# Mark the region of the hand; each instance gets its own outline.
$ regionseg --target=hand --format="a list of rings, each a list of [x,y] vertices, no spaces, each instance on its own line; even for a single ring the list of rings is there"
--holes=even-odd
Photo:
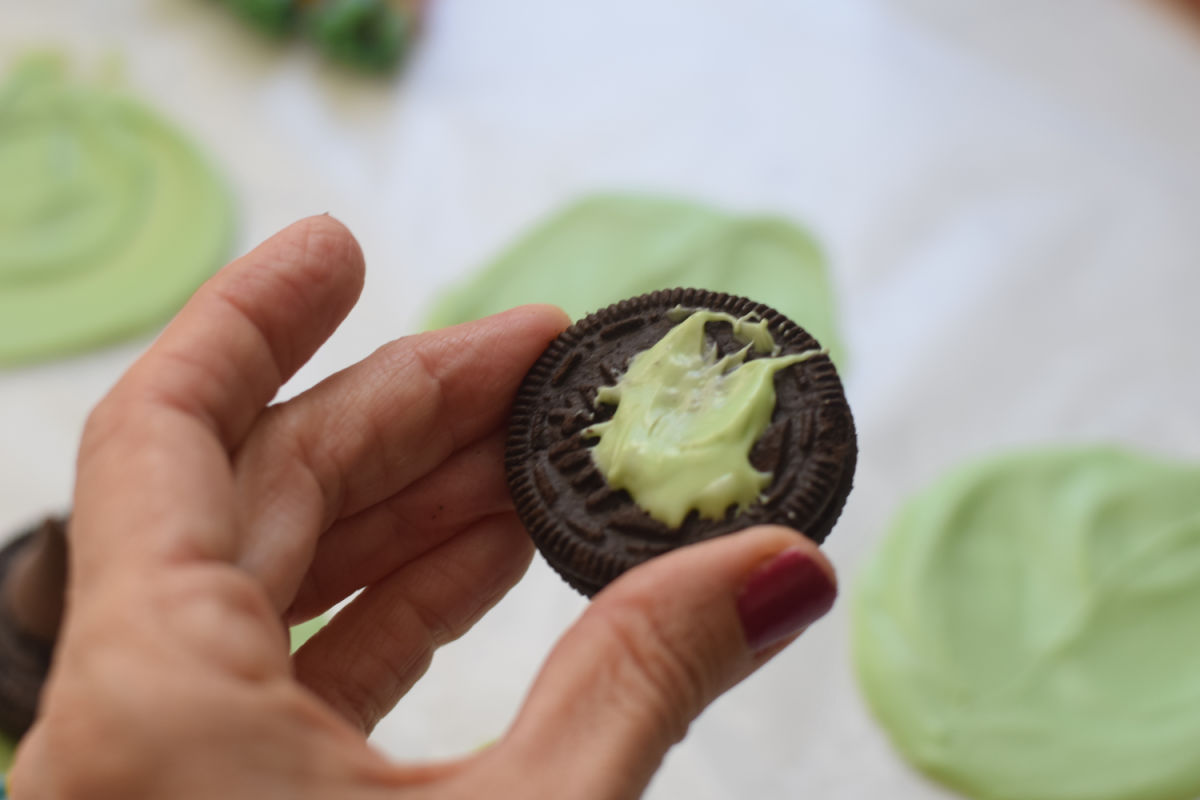
[[[568,321],[557,308],[529,306],[461,326],[397,340],[290,401],[268,406],[280,386],[340,324],[361,291],[364,262],[353,236],[328,216],[296,223],[210,280],[90,415],[79,452],[67,616],[37,723],[20,747],[9,783],[15,798],[204,798],[633,798],[641,794],[665,753],[707,703],[762,664],[834,602],[833,571],[813,544],[786,528],[758,528],[678,551],[633,570],[602,592],[555,648],[511,729],[496,745],[452,763],[422,766],[394,765],[368,746],[365,735],[426,670],[435,648],[461,635],[520,578],[532,555],[531,545],[511,506],[501,464],[508,405],[528,367]],[[290,659],[284,623],[317,615],[362,587],[366,589]]]

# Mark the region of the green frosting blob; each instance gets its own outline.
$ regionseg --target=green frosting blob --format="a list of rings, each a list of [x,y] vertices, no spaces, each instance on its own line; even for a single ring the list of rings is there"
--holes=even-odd
[[[774,375],[780,370],[825,351],[812,350],[799,354],[745,359],[752,348],[763,354],[777,350],[764,321],[754,322],[721,312],[676,310],[682,319],[649,349],[636,354],[616,385],[599,389],[596,403],[617,405],[613,418],[588,428],[584,435],[600,437],[590,453],[610,487],[627,490],[638,505],[652,517],[671,527],[678,527],[693,508],[704,518],[721,519],[730,506],[746,507],[754,501],[771,480],[773,475],[756,470],[749,461],[750,451],[768,425],[775,406]],[[747,347],[719,358],[715,344],[707,339],[705,324],[716,321],[731,323],[735,337]]]
[[[613,194],[588,197],[548,218],[468,282],[442,296],[428,319],[428,327],[435,328],[472,320],[525,303],[549,303],[561,307],[574,319],[627,297],[660,289],[686,286],[763,299],[807,330],[830,352],[834,363],[843,364],[843,348],[835,324],[832,291],[823,256],[811,235],[790,222],[774,217],[737,217],[698,204],[655,196]]]
[[[65,354],[142,332],[170,317],[201,281],[224,262],[231,245],[232,226],[229,193],[195,148],[158,116],[114,89],[69,83],[62,62],[44,55],[21,62],[0,90],[0,235],[0,364],[11,364]]]
[[[988,800],[1193,800],[1200,788],[1200,469],[1112,448],[1082,448],[1017,454],[961,469],[909,502],[859,580],[852,614],[855,663],[868,702],[904,756],[929,775],[973,797]]]

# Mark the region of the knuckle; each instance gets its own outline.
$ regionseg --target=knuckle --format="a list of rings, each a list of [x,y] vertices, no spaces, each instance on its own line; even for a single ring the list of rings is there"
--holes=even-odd
[[[255,619],[273,618],[274,612],[264,589],[245,573],[223,564],[201,564],[189,566],[176,572],[172,580],[161,584],[162,602],[175,609],[181,609],[193,605],[215,606],[222,611],[224,616],[249,617]]]
[[[336,706],[349,721],[365,733],[369,733],[386,711],[376,697],[374,687],[351,675],[335,692]]]
[[[83,428],[77,460],[79,465],[105,458],[118,458],[139,450],[158,436],[162,420],[158,414],[147,413],[156,405],[151,391],[139,382],[127,376],[89,411]],[[105,452],[108,456],[96,456]]]
[[[406,684],[424,672],[432,661],[433,646],[424,646],[415,651],[406,664],[399,666],[379,654],[370,651],[357,653],[354,664],[330,665],[330,672],[325,676],[317,675],[317,685],[325,688],[321,693],[340,715],[365,733],[369,733],[375,725],[394,705]]]
[[[671,743],[682,740],[691,722],[711,699],[713,663],[705,657],[704,648],[687,626],[674,625],[660,616],[651,603],[635,600],[607,604],[602,611],[603,628],[613,645],[604,650],[610,656],[606,666],[611,678],[609,682],[617,696],[613,698],[625,711],[647,717],[644,722]]]
[[[326,515],[322,526],[329,526],[342,511],[348,483],[346,465],[353,462],[355,449],[366,434],[360,432],[365,429],[356,413],[351,421],[343,415],[335,430],[325,425],[313,425],[313,414],[296,412],[293,406],[286,404],[269,407],[263,414],[261,427],[272,435],[258,440],[252,464],[254,468],[272,472],[280,482],[307,484],[321,501]]]
[[[265,680],[286,671],[288,662],[284,627],[263,588],[245,574],[229,567],[205,565],[191,568],[163,587],[157,599],[174,628],[187,641],[198,656],[248,680]]]
[[[86,454],[92,453],[105,443],[113,439],[126,423],[128,416],[120,402],[110,394],[99,402],[89,413],[86,419],[82,434],[80,450],[81,457]]]

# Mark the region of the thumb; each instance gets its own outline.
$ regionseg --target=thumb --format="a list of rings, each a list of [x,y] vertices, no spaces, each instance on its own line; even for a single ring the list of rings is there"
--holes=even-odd
[[[788,528],[771,526],[754,528],[684,548],[637,567],[606,588],[554,649],[501,749],[507,758],[541,772],[543,785],[557,798],[634,798],[640,796],[669,748],[682,739],[689,725],[709,703],[767,661],[797,634],[832,608],[837,586],[831,565],[814,543]]]

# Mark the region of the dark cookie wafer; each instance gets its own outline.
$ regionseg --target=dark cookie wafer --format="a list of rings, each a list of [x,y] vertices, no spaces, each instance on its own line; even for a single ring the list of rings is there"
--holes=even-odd
[[[62,612],[66,568],[65,521],[57,518],[49,518],[41,524],[17,536],[0,549],[0,733],[14,739],[20,738],[33,723],[41,689],[49,670],[55,637]]]
[[[624,490],[611,490],[588,452],[597,440],[581,435],[586,427],[612,418],[615,406],[595,404],[598,387],[615,385],[635,355],[653,346],[676,324],[667,313],[677,307],[714,310],[740,317],[751,313],[764,320],[782,354],[802,353],[820,346],[807,332],[773,309],[745,298],[697,289],[670,289],[637,296],[596,312],[567,329],[547,349],[526,375],[514,403],[506,449],[507,478],[519,514],[543,556],[575,589],[590,597],[626,570],[671,549],[762,523],[787,524],[820,544],[838,518],[851,487],[857,454],[854,424],[836,369],[824,354],[784,368],[775,375],[776,405],[767,429],[751,451],[750,464],[775,476],[757,501],[740,511],[732,507],[722,519],[703,519],[693,509],[677,529],[651,518]],[[708,322],[704,328],[722,356],[743,348],[727,322]]]

